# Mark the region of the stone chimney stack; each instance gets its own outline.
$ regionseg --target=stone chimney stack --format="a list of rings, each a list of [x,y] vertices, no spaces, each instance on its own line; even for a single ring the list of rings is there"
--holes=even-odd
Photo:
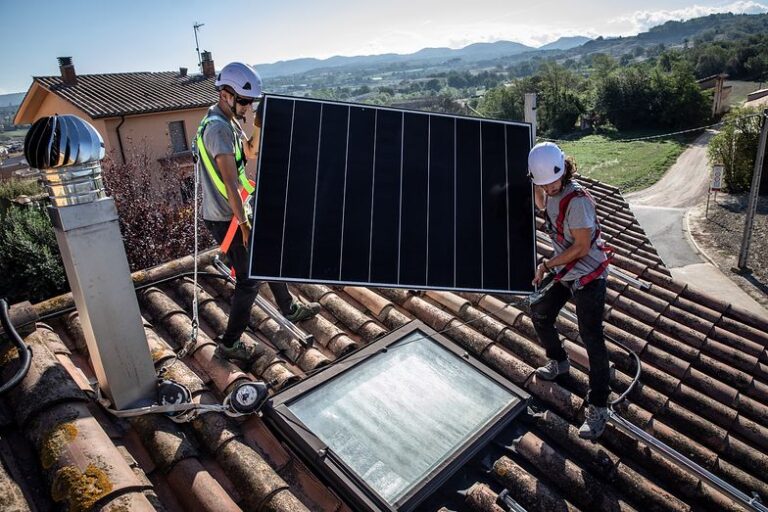
[[[215,77],[216,75],[214,63],[211,53],[207,51],[201,53],[202,69],[203,75],[207,78]]]
[[[63,82],[67,85],[77,85],[77,77],[74,66],[72,62],[72,57],[58,57],[58,59],[61,75]]]

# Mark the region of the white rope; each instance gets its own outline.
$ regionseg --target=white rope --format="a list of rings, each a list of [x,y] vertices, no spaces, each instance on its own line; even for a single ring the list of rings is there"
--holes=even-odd
[[[192,304],[192,328],[189,339],[178,353],[176,357],[180,359],[184,358],[196,345],[198,336],[199,328],[198,299],[198,268],[199,234],[199,210],[198,205],[200,178],[199,175],[199,155],[195,154],[193,158],[194,166],[194,195],[194,215],[193,224],[194,228],[193,273],[193,282],[194,292]]]

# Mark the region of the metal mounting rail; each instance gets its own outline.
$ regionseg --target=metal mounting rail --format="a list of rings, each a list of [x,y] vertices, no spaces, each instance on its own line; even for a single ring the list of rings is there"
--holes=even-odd
[[[673,461],[679,466],[707,482],[741,503],[759,512],[768,512],[768,507],[762,504],[757,495],[751,497],[697,464],[688,458],[627,420],[618,415],[615,411],[609,408],[609,420],[621,431],[628,435],[644,442],[652,449]]]
[[[255,301],[258,306],[267,313],[267,315],[280,325],[280,326],[288,331],[305,347],[312,347],[314,343],[314,339],[313,335],[307,333],[285,318],[280,311],[276,309],[273,305],[259,295],[257,295]],[[214,267],[222,274],[227,277],[230,282],[235,283],[235,279],[230,275],[230,270],[218,256],[213,258]]]

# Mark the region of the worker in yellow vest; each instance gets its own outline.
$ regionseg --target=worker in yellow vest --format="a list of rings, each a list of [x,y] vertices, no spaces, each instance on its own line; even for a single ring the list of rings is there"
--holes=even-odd
[[[215,84],[219,97],[218,102],[210,108],[199,126],[195,142],[198,155],[205,172],[201,172],[202,192],[202,215],[206,226],[220,245],[229,245],[226,254],[237,278],[226,331],[218,338],[217,354],[221,357],[249,362],[255,359],[255,348],[240,339],[248,324],[251,309],[258,293],[258,281],[248,278],[249,258],[247,244],[250,238],[251,225],[245,210],[241,188],[250,194],[254,190],[246,175],[246,162],[257,155],[258,143],[253,136],[248,138],[240,124],[262,93],[262,81],[255,69],[244,63],[234,62],[225,66],[218,75]],[[294,299],[284,283],[268,283],[278,306],[287,320],[297,322],[313,317],[321,309],[318,303],[305,304]],[[240,228],[231,244],[225,239],[233,217]],[[255,125],[259,122],[259,116],[255,116]]]

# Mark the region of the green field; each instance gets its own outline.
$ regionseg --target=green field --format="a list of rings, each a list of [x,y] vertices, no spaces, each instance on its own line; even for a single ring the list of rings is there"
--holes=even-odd
[[[619,139],[628,139],[651,135],[646,133],[623,133],[619,136],[591,135],[571,141],[560,142],[561,148],[575,159],[579,173],[617,187],[624,193],[646,188],[659,180],[691,141],[701,133],[695,133],[685,138],[680,137],[631,142],[623,142]]]
[[[737,106],[745,102],[748,94],[755,91],[768,86],[768,83],[764,82],[734,81],[726,81],[725,84],[732,86],[731,92],[725,102],[730,106]]]
[[[12,139],[23,139],[25,136],[28,130],[26,127],[25,129],[13,130],[0,132],[0,142],[4,141],[8,141]]]

